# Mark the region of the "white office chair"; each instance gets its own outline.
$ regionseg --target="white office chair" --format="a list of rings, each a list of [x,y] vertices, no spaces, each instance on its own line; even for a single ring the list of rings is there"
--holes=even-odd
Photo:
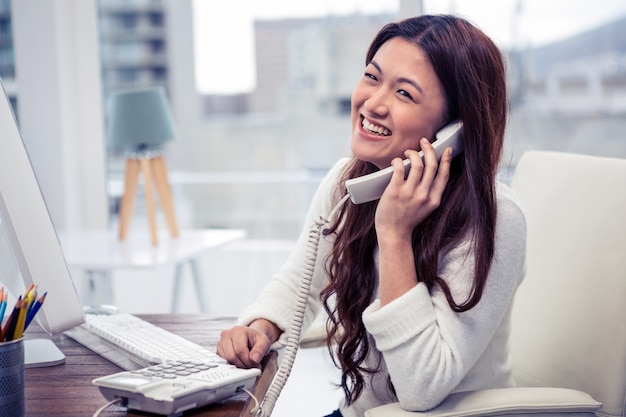
[[[522,155],[511,183],[522,203],[528,222],[527,275],[516,296],[513,315],[511,349],[516,363],[515,376],[518,388],[489,390],[451,394],[441,405],[427,412],[406,412],[396,403],[375,408],[365,413],[366,417],[473,416],[499,416],[503,415],[624,417],[626,408],[626,160],[550,152],[534,151]]]

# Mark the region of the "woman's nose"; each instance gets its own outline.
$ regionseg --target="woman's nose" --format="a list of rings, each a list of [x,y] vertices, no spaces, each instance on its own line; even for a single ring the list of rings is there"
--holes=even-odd
[[[366,99],[365,104],[365,108],[367,112],[373,115],[380,116],[387,116],[389,109],[387,101],[387,96],[385,92],[381,89],[374,92]]]

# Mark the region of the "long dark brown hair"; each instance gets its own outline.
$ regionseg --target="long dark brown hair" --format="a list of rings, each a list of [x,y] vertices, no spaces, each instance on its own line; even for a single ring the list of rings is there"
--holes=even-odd
[[[428,57],[445,91],[447,106],[446,122],[458,119],[463,121],[464,153],[452,161],[450,178],[439,207],[414,229],[412,236],[415,266],[419,282],[425,283],[429,289],[439,286],[444,293],[451,308],[460,313],[471,309],[480,301],[493,258],[496,214],[495,178],[502,150],[507,113],[507,103],[504,61],[499,49],[485,34],[464,19],[447,15],[425,15],[385,25],[375,37],[367,53],[366,66],[371,61],[379,48],[391,38],[400,37],[418,46]],[[330,231],[336,235],[326,267],[330,282],[322,292],[322,299],[328,316],[329,348],[335,362],[343,371],[341,384],[349,405],[363,393],[364,374],[377,372],[363,364],[373,347],[362,321],[362,313],[375,297],[377,278],[374,255],[378,243],[373,220],[378,201],[358,205],[346,204]],[[467,299],[455,301],[446,282],[438,276],[439,256],[469,237],[473,243],[471,253],[475,260],[473,287]],[[344,173],[340,186],[344,191],[343,181],[360,176],[378,170],[373,164],[353,158]]]

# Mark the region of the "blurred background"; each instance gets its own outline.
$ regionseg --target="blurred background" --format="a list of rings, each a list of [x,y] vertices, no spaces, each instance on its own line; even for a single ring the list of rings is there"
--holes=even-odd
[[[283,0],[0,0],[0,75],[15,112],[31,160],[55,226],[62,234],[105,230],[116,234],[127,152],[108,146],[109,98],[118,92],[140,87],[163,87],[170,102],[178,137],[163,146],[178,224],[181,230],[216,229],[243,229],[245,237],[203,254],[197,261],[204,287],[200,290],[191,280],[182,280],[179,312],[237,315],[252,300],[285,260],[302,227],[306,210],[318,182],[337,159],[349,154],[351,91],[363,72],[365,51],[376,31],[388,21],[425,13],[451,13],[466,17],[492,37],[507,58],[511,112],[500,179],[508,182],[520,155],[528,149],[543,149],[626,158],[626,2],[619,0],[326,0],[306,2]],[[335,408],[341,392],[331,388],[337,373],[319,350],[300,350],[292,376],[273,413],[287,417],[302,406],[302,387],[315,402],[307,405],[310,415],[323,415]],[[115,270],[105,296],[121,309],[133,313],[169,313],[175,265],[158,268]],[[146,206],[140,186],[129,234],[147,236]],[[69,265],[79,294],[102,291],[80,265]],[[0,248],[0,263],[7,264],[6,248]],[[164,218],[158,217],[159,229],[164,229]],[[197,296],[205,300],[207,308],[202,309]]]
[[[362,73],[366,48],[377,30],[388,21],[424,13],[454,13],[469,19],[494,39],[507,57],[511,114],[501,178],[507,182],[520,154],[528,149],[547,149],[626,158],[626,3],[618,0],[502,0],[495,2],[488,0],[330,0],[314,2],[234,0],[218,3],[212,0],[0,0],[0,74],[17,116],[31,158],[55,225],[60,230],[115,229],[123,187],[125,153],[107,146],[107,98],[117,91],[140,86],[163,86],[171,104],[178,132],[178,139],[165,145],[164,150],[180,229],[228,228],[245,229],[246,237],[202,258],[210,312],[236,314],[249,303],[281,264],[304,225],[303,218],[318,182],[337,159],[349,154],[350,92]],[[116,303],[130,312],[161,312],[168,306],[153,293],[138,302],[128,285],[169,291],[171,271],[151,273],[135,272],[115,276]],[[146,233],[144,200],[138,196],[130,233]],[[191,287],[182,311],[198,312]],[[76,285],[85,285],[77,272]]]

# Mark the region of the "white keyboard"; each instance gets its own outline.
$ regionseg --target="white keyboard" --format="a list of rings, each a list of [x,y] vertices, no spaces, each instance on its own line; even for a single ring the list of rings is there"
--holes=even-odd
[[[115,314],[86,314],[83,327],[114,345],[128,352],[149,364],[158,364],[170,361],[192,361],[226,363],[221,357],[197,344],[128,313],[117,313]]]

